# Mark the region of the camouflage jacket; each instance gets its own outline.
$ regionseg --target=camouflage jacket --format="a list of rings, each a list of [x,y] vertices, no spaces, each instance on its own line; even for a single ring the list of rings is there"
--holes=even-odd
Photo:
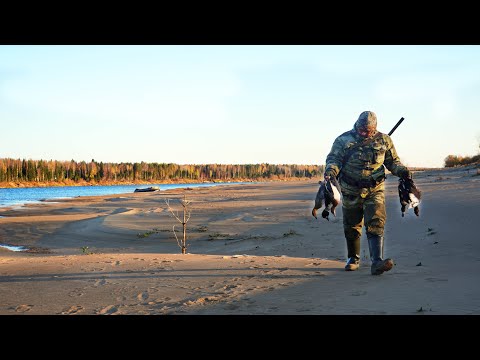
[[[359,136],[356,131],[353,129],[344,133],[335,139],[330,152],[326,159],[326,167],[325,172],[332,172],[339,178],[342,189],[347,190],[343,192],[355,194],[358,193],[360,188],[384,188],[383,180],[385,179],[385,167],[394,175],[400,177],[408,170],[400,161],[391,138],[387,134],[377,133],[374,140],[366,145],[357,147],[346,160],[350,148],[355,145],[364,141],[365,139]]]

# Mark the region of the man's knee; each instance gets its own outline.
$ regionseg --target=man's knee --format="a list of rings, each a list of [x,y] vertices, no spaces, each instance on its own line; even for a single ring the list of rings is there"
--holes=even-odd
[[[344,232],[346,239],[353,240],[361,237],[361,227],[359,228],[344,228]]]
[[[372,219],[367,225],[366,228],[367,234],[377,235],[382,236],[384,232],[385,222],[385,220],[380,218],[374,218],[376,219]]]

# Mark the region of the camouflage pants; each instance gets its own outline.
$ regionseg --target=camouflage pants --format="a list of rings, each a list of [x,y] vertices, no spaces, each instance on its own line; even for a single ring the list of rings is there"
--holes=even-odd
[[[344,194],[342,202],[343,219],[344,231],[347,243],[358,243],[358,253],[360,251],[359,247],[359,243],[362,233],[362,227],[365,222],[367,237],[374,235],[383,236],[386,219],[386,213],[384,189],[375,189],[374,191],[370,191],[364,199],[358,195],[350,195]]]

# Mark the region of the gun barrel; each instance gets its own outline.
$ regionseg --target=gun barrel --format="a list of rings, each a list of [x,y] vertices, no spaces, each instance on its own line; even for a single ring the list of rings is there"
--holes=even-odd
[[[403,122],[404,118],[403,116],[392,129],[388,134],[389,136],[393,134],[393,133],[402,122]]]

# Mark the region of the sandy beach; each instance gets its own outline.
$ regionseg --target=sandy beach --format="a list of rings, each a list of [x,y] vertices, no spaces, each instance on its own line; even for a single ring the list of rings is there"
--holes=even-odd
[[[318,180],[258,183],[173,190],[48,201],[19,208],[0,208],[0,244],[26,246],[27,252],[15,252],[0,248],[0,315],[32,314],[65,315],[72,314],[145,315],[192,314],[268,314],[327,315],[344,314],[453,315],[480,314],[480,289],[478,282],[480,271],[480,245],[476,226],[480,218],[480,179],[478,166],[415,172],[414,179],[423,194],[419,218],[410,209],[402,219],[397,190],[397,177],[388,176],[386,183],[387,220],[385,238],[385,256],[393,258],[396,267],[380,276],[371,276],[366,237],[362,237],[360,271],[345,272],[346,248],[343,232],[341,206],[329,221],[313,218],[311,212],[318,187]],[[171,228],[182,229],[167,209],[166,198],[175,210],[182,210],[178,200],[184,197],[191,201],[191,217],[187,225],[188,249],[182,255]]]

